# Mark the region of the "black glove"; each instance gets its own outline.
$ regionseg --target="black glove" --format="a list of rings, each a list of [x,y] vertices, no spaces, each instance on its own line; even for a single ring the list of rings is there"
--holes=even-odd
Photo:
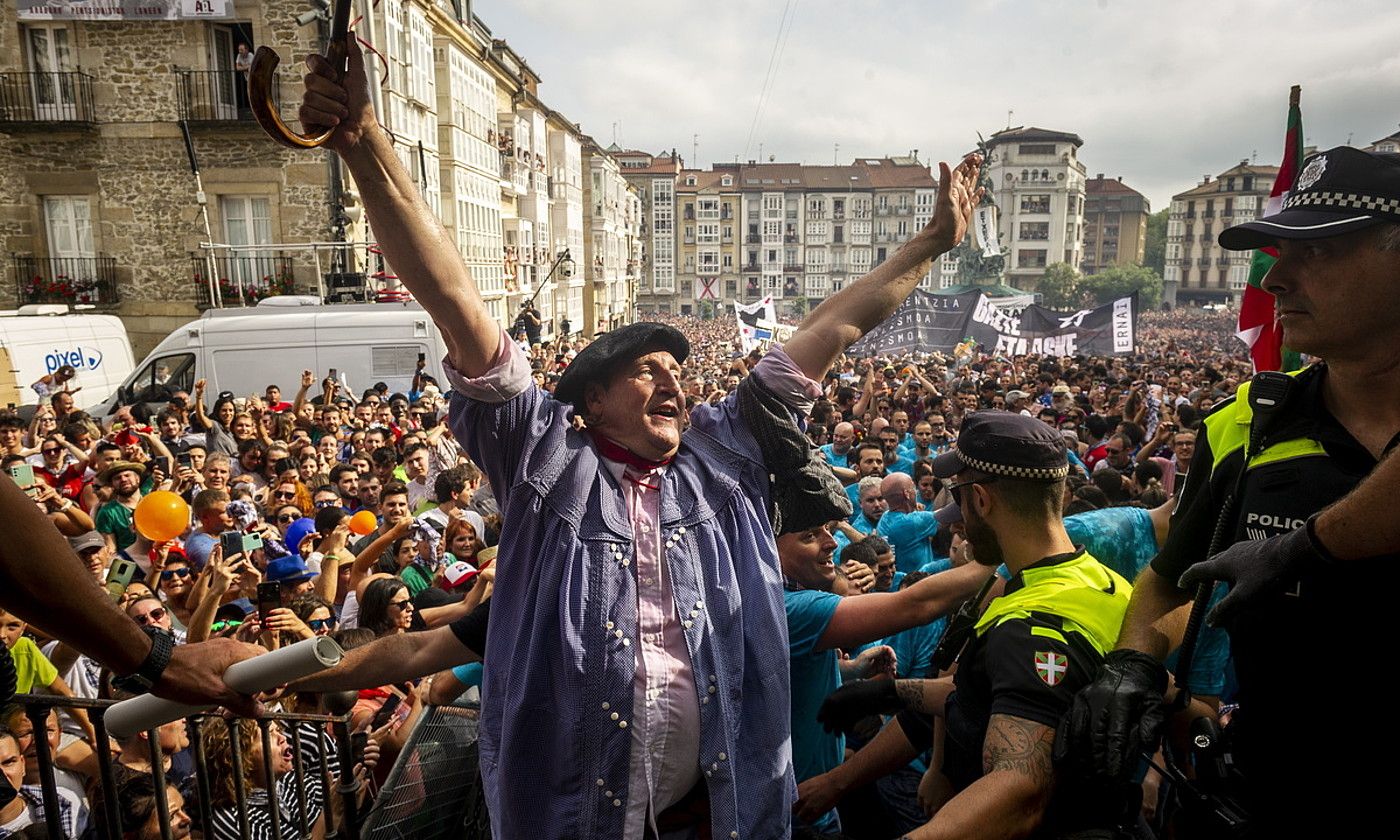
[[[898,695],[894,679],[882,678],[852,681],[833,692],[825,699],[817,714],[817,719],[828,733],[850,732],[858,721],[868,716],[878,714],[893,714],[905,709],[905,704]]]
[[[1284,534],[1265,539],[1239,542],[1222,552],[1189,568],[1181,577],[1178,586],[1192,592],[1198,583],[1223,580],[1231,585],[1230,593],[1208,613],[1207,620],[1213,626],[1228,623],[1238,610],[1259,596],[1279,592],[1304,571],[1321,568],[1331,564],[1331,555],[1316,539],[1313,529],[1315,514],[1306,525]]]
[[[1076,694],[1069,710],[1058,726],[1053,752],[1055,762],[1081,777],[1113,782],[1124,782],[1137,769],[1142,753],[1156,750],[1160,731],[1165,719],[1163,696],[1167,683],[1167,672],[1163,664],[1147,654],[1126,649],[1112,651],[1106,657],[1095,680]]]

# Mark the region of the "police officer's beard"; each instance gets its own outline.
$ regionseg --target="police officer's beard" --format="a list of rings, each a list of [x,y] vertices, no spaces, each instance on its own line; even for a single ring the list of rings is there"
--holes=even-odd
[[[995,532],[985,520],[970,508],[963,510],[964,528],[972,559],[980,565],[994,568],[1004,564],[1003,551]]]

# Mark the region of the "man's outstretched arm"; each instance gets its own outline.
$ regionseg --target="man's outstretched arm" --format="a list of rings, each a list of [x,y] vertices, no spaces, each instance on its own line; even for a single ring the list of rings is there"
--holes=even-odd
[[[370,99],[362,52],[353,34],[348,37],[348,70],[342,82],[322,56],[312,55],[307,61],[306,89],[299,115],[304,127],[312,131],[335,127],[328,144],[345,161],[361,194],[370,225],[387,261],[441,330],[452,365],[469,378],[486,373],[499,348],[500,326],[491,318],[452,239],[425,201],[395,154],[390,139],[377,122]]]
[[[347,652],[344,658],[336,667],[296,682],[296,690],[315,691],[330,691],[371,688],[415,679],[480,659],[461,642],[450,627],[440,627],[431,630],[387,636]]]
[[[970,154],[953,170],[941,162],[938,195],[932,220],[915,237],[872,271],[827,299],[810,314],[783,349],[809,378],[820,381],[837,357],[848,347],[891,315],[913,290],[929,268],[930,262],[953,248],[962,241],[981,194],[977,182],[982,160],[979,154]]]

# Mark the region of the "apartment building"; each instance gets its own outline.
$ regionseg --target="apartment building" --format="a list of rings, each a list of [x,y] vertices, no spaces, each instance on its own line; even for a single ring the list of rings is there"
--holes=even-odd
[[[583,148],[588,176],[584,182],[583,199],[587,214],[588,229],[585,233],[582,266],[586,266],[587,282],[584,287],[584,319],[577,328],[589,335],[629,322],[635,309],[635,291],[642,253],[641,229],[642,205],[638,192],[623,176],[616,158],[590,138],[585,138]]]
[[[735,172],[728,168],[709,171],[683,169],[678,173],[675,191],[678,213],[677,301],[682,313],[692,300],[696,305],[693,311],[713,313],[717,304],[735,299],[739,282],[740,245],[738,236],[740,195]]]
[[[1246,159],[1215,177],[1206,174],[1196,187],[1173,196],[1168,220],[1164,278],[1164,301],[1171,305],[1200,305],[1211,303],[1238,302],[1248,281],[1252,252],[1227,251],[1218,245],[1218,234],[1227,227],[1254,219],[1265,211],[1279,167],[1255,165]]]
[[[607,149],[617,160],[621,175],[637,192],[641,207],[639,234],[642,244],[638,282],[635,299],[638,312],[683,312],[676,300],[676,258],[677,254],[676,197],[676,179],[684,163],[676,153],[653,155],[643,151],[621,149],[614,144]]]
[[[1123,182],[1122,177],[1108,178],[1100,174],[1085,183],[1084,237],[1081,271],[1086,275],[1114,265],[1142,264],[1144,258],[1147,220],[1151,212],[1148,200],[1140,193]]]
[[[1084,141],[1076,134],[1033,127],[1015,127],[995,133],[987,141],[989,154],[986,166],[993,185],[993,197],[999,209],[1000,241],[1007,254],[1005,283],[1033,292],[1047,265],[1064,262],[1077,270],[1081,268],[1085,197],[1086,169],[1076,156]]]

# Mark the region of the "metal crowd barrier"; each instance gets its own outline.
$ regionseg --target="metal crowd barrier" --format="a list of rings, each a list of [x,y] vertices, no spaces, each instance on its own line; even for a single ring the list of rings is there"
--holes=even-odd
[[[364,820],[362,831],[365,837],[426,840],[490,840],[491,834],[477,758],[478,706],[469,705],[429,706],[418,720]]]
[[[313,827],[307,816],[306,781],[298,722],[313,722],[321,729],[329,723],[339,765],[339,780],[331,780],[326,770],[325,739],[317,738],[317,753],[322,772],[321,783],[325,792],[326,836],[356,840],[361,836],[361,817],[357,808],[348,713],[342,716],[281,713],[269,713],[259,719],[265,778],[273,778],[272,724],[285,721],[292,749],[297,801],[296,814],[283,816],[274,784],[267,794],[273,840],[292,837],[309,838]],[[104,840],[121,840],[112,753],[104,721],[105,712],[114,701],[21,694],[13,701],[22,705],[32,725],[41,786],[47,837],[51,840],[65,840],[52,754],[47,736],[47,719],[52,709],[86,708],[98,739],[96,747],[104,813]],[[192,815],[204,838],[213,838],[213,815],[210,778],[200,735],[200,722],[214,716],[200,715],[185,719],[190,731],[190,750],[194,761],[197,813]],[[150,729],[148,736],[153,755],[151,760],[161,840],[172,840],[163,763],[158,756],[159,732]],[[241,779],[243,757],[236,718],[225,721],[230,729],[230,749],[234,778]],[[247,791],[239,783],[235,787],[237,813],[241,837],[250,837]],[[343,819],[337,827],[330,797],[337,793],[343,798]]]

